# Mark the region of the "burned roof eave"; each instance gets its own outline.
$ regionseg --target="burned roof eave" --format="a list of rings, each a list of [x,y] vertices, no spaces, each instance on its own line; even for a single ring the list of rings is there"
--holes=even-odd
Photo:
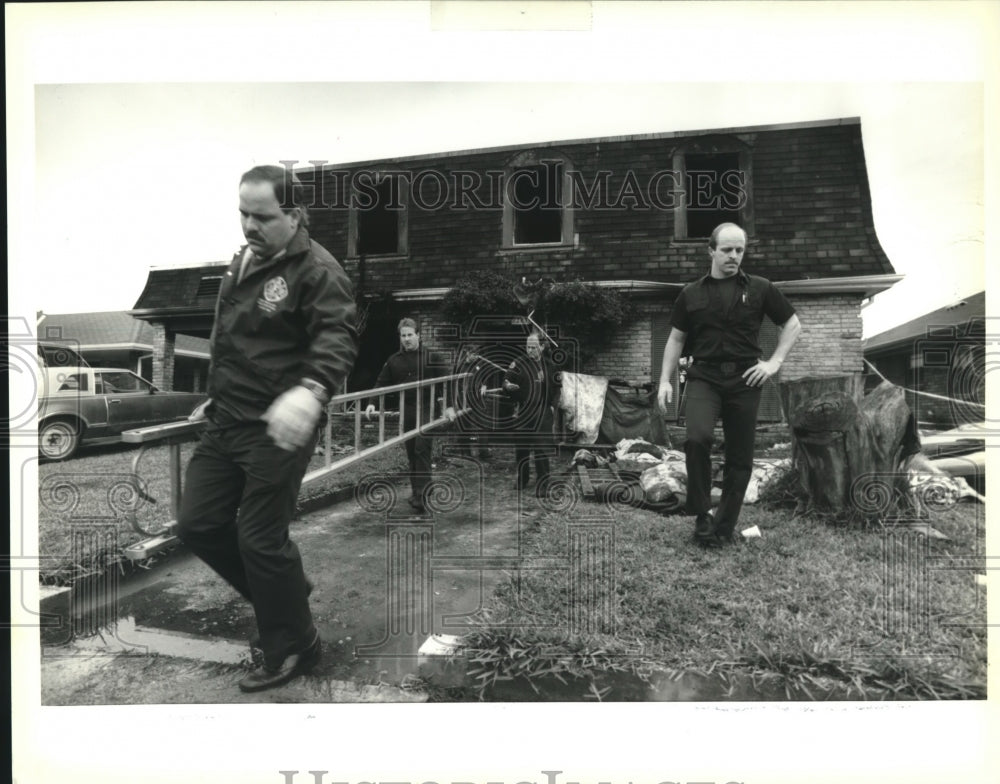
[[[823,294],[859,294],[866,298],[886,290],[904,278],[902,274],[881,274],[875,275],[784,281],[774,281],[776,287],[788,294],[818,295]],[[630,280],[591,280],[592,285],[616,289],[636,295],[677,292],[687,284],[673,282]],[[442,299],[451,287],[434,287],[397,290],[392,292],[393,299],[401,301],[436,301]]]
[[[321,161],[321,170],[378,166],[389,164],[407,164],[452,157],[487,154],[499,154],[523,150],[594,144],[632,143],[644,141],[667,141],[675,139],[693,138],[711,135],[733,135],[846,126],[860,126],[860,116],[851,116],[807,121],[718,128],[705,128],[676,131],[574,138],[567,139],[529,142],[426,153],[333,163]],[[315,171],[317,166],[296,167],[294,171],[298,174]]]
[[[678,291],[686,284],[655,281],[625,280],[598,280],[589,282],[593,285],[617,289],[635,294],[661,293],[667,291]],[[442,299],[452,287],[429,287],[425,288],[404,289],[392,291],[391,295],[394,300],[403,301],[437,301]]]

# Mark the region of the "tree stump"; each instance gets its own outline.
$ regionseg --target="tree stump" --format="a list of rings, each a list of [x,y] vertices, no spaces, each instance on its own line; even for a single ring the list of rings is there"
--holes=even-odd
[[[860,373],[846,376],[814,377],[779,383],[778,387],[782,406],[792,434],[793,462],[805,500],[797,511],[813,511],[845,516],[877,517],[888,513],[902,496],[909,496],[905,473],[901,469],[903,460],[920,449],[913,418],[901,389],[886,381],[868,395],[863,397],[863,379]]]

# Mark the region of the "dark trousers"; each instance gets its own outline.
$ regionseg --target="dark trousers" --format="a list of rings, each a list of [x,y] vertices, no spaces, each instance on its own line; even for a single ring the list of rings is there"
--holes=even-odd
[[[549,461],[548,457],[551,446],[547,448],[540,444],[527,444],[522,441],[515,445],[515,458],[517,466],[517,487],[520,491],[527,486],[530,480],[530,471],[531,457],[533,453],[536,475],[536,482],[540,487],[549,473]]]
[[[733,534],[740,513],[746,489],[752,474],[756,423],[762,388],[747,386],[740,373],[726,375],[713,368],[699,369],[696,377],[692,368],[686,386],[686,422],[687,512],[693,516],[710,511],[712,475],[711,454],[714,424],[721,418],[724,436],[724,460],[722,495],[715,517],[716,533],[726,536]]]
[[[468,435],[458,435],[456,441],[458,454],[469,457],[473,457],[473,438]],[[484,435],[478,435],[476,439],[476,454],[481,458],[489,457],[489,448],[486,444]]]
[[[276,666],[288,655],[302,650],[312,642],[316,633],[308,603],[307,586],[299,551],[288,535],[302,478],[315,446],[315,437],[295,453],[278,448],[267,434],[265,423],[247,423],[205,430],[188,465],[177,534],[191,550],[253,604],[265,663]]]
[[[553,418],[552,411],[546,408],[541,414],[532,418],[527,418],[517,423],[517,430],[515,434],[515,459],[517,467],[517,489],[525,489],[530,478],[530,458],[533,453],[536,475],[536,480],[539,488],[549,473],[549,455],[554,451]]]
[[[418,436],[405,442],[407,456],[409,468],[412,497],[423,503],[425,490],[431,479],[432,469],[432,439],[422,436]],[[406,427],[415,427],[415,423]]]

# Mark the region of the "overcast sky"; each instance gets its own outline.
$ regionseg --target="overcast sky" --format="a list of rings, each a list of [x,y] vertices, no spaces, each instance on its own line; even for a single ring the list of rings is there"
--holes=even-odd
[[[285,69],[269,69],[266,58],[250,58],[253,68],[230,70],[225,60],[212,61],[195,82],[181,57],[151,71],[158,78],[132,84],[132,71],[109,64],[89,78],[86,69],[37,66],[47,73],[30,90],[33,197],[24,220],[14,225],[31,239],[13,249],[12,293],[23,310],[53,313],[129,309],[137,300],[151,266],[194,264],[228,259],[241,242],[235,188],[239,173],[255,164],[290,160],[346,163],[364,159],[553,140],[860,117],[878,236],[894,268],[907,278],[864,310],[868,335],[984,288],[984,96],[981,82],[950,81],[947,70],[934,70],[935,80],[872,79],[872,69],[848,81],[781,82],[792,75],[781,67],[763,71],[769,79],[747,80],[753,70],[734,69],[740,81],[690,82],[674,64],[692,57],[679,50],[680,57],[644,70],[624,68],[612,57],[599,78],[539,82],[537,68],[529,71],[530,81],[471,81],[489,60],[481,57],[456,69],[448,58],[420,69],[404,54],[361,64],[364,81],[342,81],[360,73],[341,58],[335,68],[290,70],[313,81],[284,81]],[[94,52],[123,40],[94,25],[87,39]],[[525,50],[515,58],[501,46],[513,74],[532,62]],[[384,27],[370,50],[392,50],[392,31]],[[947,44],[949,26],[939,23],[937,36]],[[793,32],[785,40],[811,51]],[[227,82],[210,81],[219,70]],[[809,60],[795,65],[808,72]],[[413,36],[402,37],[415,50]]]
[[[375,158],[547,140],[791,122],[854,116],[861,117],[878,236],[896,270],[908,276],[896,291],[879,298],[865,316],[884,325],[982,289],[983,99],[979,85],[946,84],[710,85],[683,84],[417,83],[40,85],[36,90],[37,247],[46,285],[38,292],[38,306],[49,313],[123,309],[133,306],[151,266],[227,260],[242,240],[236,208],[236,179],[250,165],[284,160],[346,162]],[[76,277],[81,268],[100,270],[99,285],[81,290]]]

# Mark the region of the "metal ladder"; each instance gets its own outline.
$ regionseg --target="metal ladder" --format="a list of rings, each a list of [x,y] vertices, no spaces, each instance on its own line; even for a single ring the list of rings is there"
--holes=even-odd
[[[441,400],[443,411],[449,407],[449,389],[455,389],[456,417],[469,413],[467,385],[458,383],[474,374],[467,372],[390,386],[335,395],[328,403],[324,443],[324,466],[304,474],[302,487],[323,479],[347,467],[434,429],[449,421],[445,415],[422,423],[422,397],[426,388],[432,400]],[[132,472],[137,494],[151,500],[140,488],[140,465],[148,447],[165,445],[169,447],[169,477],[171,522],[156,530],[147,529],[135,514],[131,514],[129,521],[134,530],[146,538],[123,549],[123,556],[132,561],[143,560],[177,543],[175,531],[182,497],[181,445],[197,438],[205,425],[204,421],[184,421],[125,431],[122,435],[122,442],[140,444],[140,448],[132,462]],[[354,452],[334,460],[332,434],[334,418],[354,417]],[[362,449],[362,400],[378,398],[378,436],[374,445]],[[387,434],[386,417],[396,414],[385,410],[385,396],[399,394],[398,431],[393,435]],[[405,391],[416,389],[416,425],[408,430],[404,429],[405,411]]]

